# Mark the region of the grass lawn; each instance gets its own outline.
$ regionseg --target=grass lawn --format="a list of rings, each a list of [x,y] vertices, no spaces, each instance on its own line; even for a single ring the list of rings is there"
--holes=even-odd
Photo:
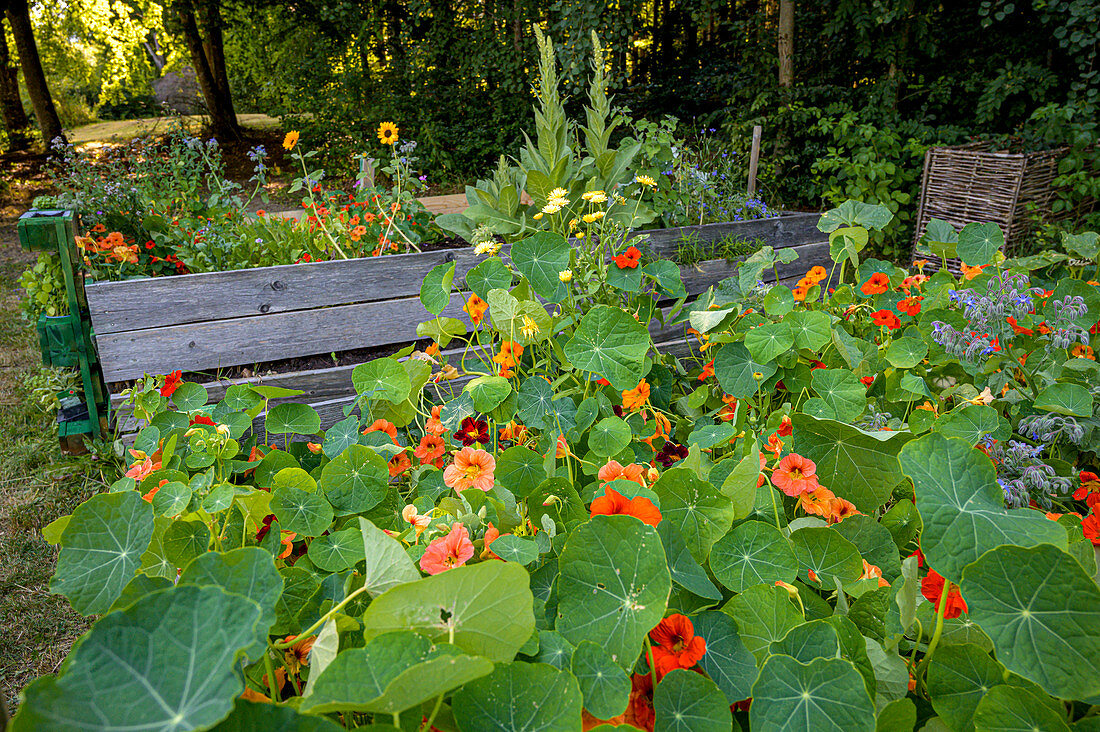
[[[93,142],[122,142],[148,134],[167,131],[170,120],[167,116],[129,120],[107,121],[93,123],[73,129],[69,135],[69,139],[73,144],[80,145]],[[280,130],[281,123],[278,119],[262,114],[238,114],[238,122],[245,128],[258,131]],[[199,126],[205,118],[200,116],[193,115],[180,118],[189,126]]]

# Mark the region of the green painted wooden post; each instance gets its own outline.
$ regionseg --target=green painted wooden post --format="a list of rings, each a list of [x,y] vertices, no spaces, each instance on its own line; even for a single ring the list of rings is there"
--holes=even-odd
[[[20,243],[27,250],[55,253],[59,258],[65,283],[68,315],[49,318],[43,314],[38,325],[39,337],[44,362],[49,365],[79,368],[88,413],[86,420],[63,421],[59,424],[63,445],[68,437],[79,434],[106,435],[109,429],[109,403],[96,348],[81,275],[82,259],[76,244],[76,225],[74,212],[65,210],[31,210],[21,216],[17,226]]]

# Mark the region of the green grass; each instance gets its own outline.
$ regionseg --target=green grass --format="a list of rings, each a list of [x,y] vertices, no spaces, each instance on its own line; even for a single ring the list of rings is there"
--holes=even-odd
[[[764,243],[763,238],[749,239],[740,239],[731,234],[712,242],[701,242],[696,234],[688,233],[678,242],[675,257],[675,261],[682,266],[693,266],[708,260],[724,259],[729,262],[737,258],[753,254],[761,248]]]
[[[103,487],[98,465],[91,457],[63,457],[59,451],[56,427],[51,417],[41,411],[25,382],[39,372],[37,346],[32,329],[20,316],[17,277],[27,263],[0,248],[0,467],[0,596],[0,687],[9,712],[14,713],[19,691],[37,676],[55,672],[74,641],[89,625],[62,597],[49,594],[49,584],[58,551],[42,539],[41,528],[58,517],[70,513],[82,501]]]
[[[167,131],[170,120],[168,117],[98,122],[76,128],[69,135],[69,141],[76,145],[81,145],[94,142],[121,142],[152,133]],[[262,114],[238,114],[238,120],[243,127],[258,130],[279,129],[281,123],[278,119]],[[189,125],[198,125],[204,118],[199,116],[182,116],[182,120]]]

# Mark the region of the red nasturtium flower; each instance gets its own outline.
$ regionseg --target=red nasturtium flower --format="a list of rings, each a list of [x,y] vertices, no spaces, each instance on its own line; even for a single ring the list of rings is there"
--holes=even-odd
[[[772,482],[788,496],[795,497],[808,492],[812,492],[819,488],[819,484],[816,474],[816,463],[796,453],[791,453],[782,459],[772,474]]]
[[[199,414],[189,418],[189,426],[198,425],[203,425],[213,427],[217,427],[217,424],[209,417],[203,414]]]
[[[411,462],[406,452],[403,451],[393,456],[388,463],[388,470],[391,477],[396,477],[406,472],[411,466]]]
[[[696,665],[706,652],[706,640],[694,634],[694,629],[690,619],[681,614],[673,614],[660,622],[649,634],[650,640],[657,645],[652,646],[653,660],[659,678],[678,668],[689,669]]]
[[[889,283],[889,278],[885,273],[876,272],[866,281],[861,286],[861,290],[865,295],[870,296],[883,293],[888,289]]]
[[[474,417],[466,417],[463,420],[458,431],[455,432],[454,437],[464,445],[468,447],[477,443],[486,444],[490,441],[487,422],[475,419]]]
[[[591,515],[628,515],[637,518],[643,522],[655,527],[660,523],[662,516],[659,510],[647,497],[639,496],[628,499],[610,487],[605,487],[605,494],[594,499],[591,505]]]
[[[465,447],[456,452],[454,462],[444,470],[444,484],[460,492],[472,488],[487,492],[493,488],[494,482],[495,458],[485,450]]]
[[[624,253],[612,258],[617,267],[621,269],[629,269],[638,268],[641,256],[641,251],[633,246],[629,246]]]
[[[1100,546],[1100,516],[1096,515],[1095,508],[1082,522],[1081,526],[1084,537],[1091,541],[1094,546]]]
[[[935,605],[938,611],[938,605],[946,580],[934,570],[929,569],[929,573],[921,580],[921,587],[922,595]],[[952,583],[949,588],[946,600],[945,619],[955,618],[968,611],[966,603],[962,597],[958,586]]]
[[[1073,494],[1074,500],[1085,500],[1090,509],[1094,509],[1097,504],[1100,504],[1100,477],[1095,473],[1088,471],[1081,471],[1079,474],[1080,486]]]
[[[468,532],[463,524],[455,522],[447,535],[437,538],[429,544],[420,560],[419,565],[422,570],[428,574],[433,575],[438,574],[452,568],[464,565],[474,555],[474,547],[469,538]]]
[[[783,415],[779,428],[778,427],[777,434],[781,437],[791,436],[793,433],[793,427],[791,419],[788,415]]]
[[[161,396],[167,397],[171,397],[182,382],[181,378],[182,374],[181,370],[177,370],[165,376],[165,381],[160,390]]]
[[[911,316],[915,316],[919,314],[921,310],[921,302],[924,297],[916,296],[910,296],[898,302],[897,306],[897,310],[901,313]]]
[[[893,312],[883,309],[872,314],[872,318],[875,324],[879,326],[885,326],[892,330],[902,327],[900,320]]]

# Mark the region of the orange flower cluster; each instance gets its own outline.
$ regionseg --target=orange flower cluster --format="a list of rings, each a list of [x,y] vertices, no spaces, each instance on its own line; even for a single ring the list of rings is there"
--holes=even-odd
[[[772,483],[787,495],[798,498],[800,508],[808,514],[820,516],[830,523],[837,523],[848,517],[860,513],[853,504],[847,500],[836,496],[831,490],[819,484],[816,472],[816,463],[796,453],[791,453],[781,460],[772,472]]]
[[[810,289],[825,279],[827,273],[823,266],[813,266],[799,281],[793,291],[794,299],[800,302],[804,301]]]
[[[633,269],[638,267],[641,259],[641,251],[633,246],[629,246],[624,253],[613,258],[615,265],[620,269]]]
[[[514,375],[512,370],[516,367],[518,361],[524,350],[523,346],[511,341],[504,341],[501,345],[500,352],[493,357],[493,361],[501,366],[499,375],[506,378],[510,378]]]

